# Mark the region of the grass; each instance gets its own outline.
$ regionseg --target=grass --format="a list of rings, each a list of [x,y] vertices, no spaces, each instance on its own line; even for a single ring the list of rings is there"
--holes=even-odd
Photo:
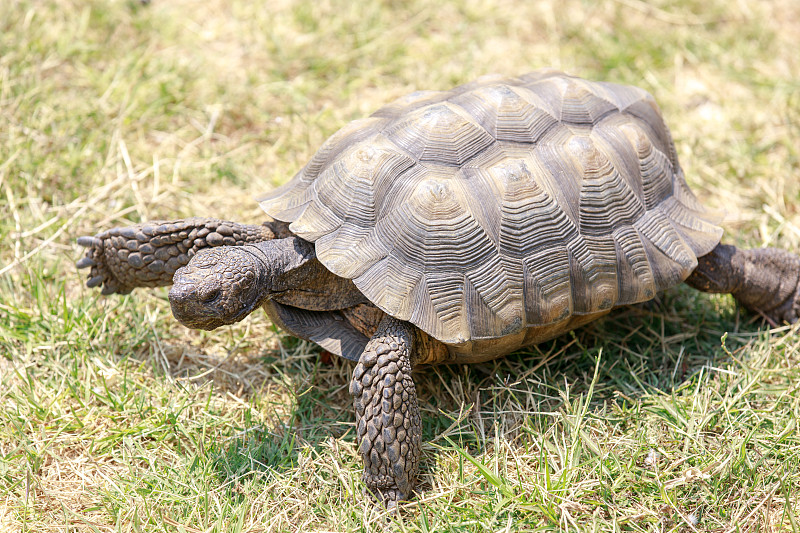
[[[163,289],[106,299],[85,288],[73,262],[81,255],[74,238],[104,227],[204,213],[251,222],[261,218],[252,197],[290,178],[334,130],[412,90],[446,88],[489,72],[519,73],[550,65],[590,78],[636,84],[650,90],[661,104],[690,183],[705,204],[726,211],[727,240],[743,246],[773,245],[800,251],[800,58],[797,54],[800,11],[793,0],[724,0],[478,2],[190,1],[11,0],[0,5],[0,351],[0,531],[228,532],[377,530],[387,521],[399,531],[798,531],[800,527],[800,337],[797,326],[768,329],[761,321],[739,311],[729,297],[701,295],[679,286],[647,305],[626,309],[564,337],[493,363],[432,369],[416,377],[425,427],[419,497],[392,519],[368,508],[362,495],[348,386],[350,363],[324,360],[316,347],[285,337],[261,315],[212,334],[185,330],[172,319]]]

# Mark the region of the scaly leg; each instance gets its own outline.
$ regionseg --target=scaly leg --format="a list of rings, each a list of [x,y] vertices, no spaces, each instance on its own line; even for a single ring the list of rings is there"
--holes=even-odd
[[[175,271],[186,264],[197,251],[203,248],[224,245],[238,245],[259,242],[289,235],[286,224],[278,222],[268,222],[263,225],[246,225],[215,219],[199,217],[173,221],[156,221],[125,227],[112,228],[92,236],[84,236],[77,239],[78,244],[88,248],[85,256],[76,263],[79,269],[91,267],[86,286],[92,288],[103,285],[102,294],[127,294],[137,287],[153,287],[170,285]]]
[[[377,330],[367,345],[354,371],[350,388],[356,411],[358,445],[364,464],[363,480],[368,490],[389,508],[394,508],[398,501],[407,499],[411,496],[416,478],[421,444],[421,425],[415,386],[411,377],[411,357],[414,346],[414,329],[410,324],[387,315],[381,322]]]
[[[698,266],[685,282],[700,291],[715,293],[731,293],[741,305],[748,309],[762,314],[776,324],[785,322],[794,323],[800,318],[800,257],[784,250],[773,248],[742,250],[730,245],[719,244],[711,253],[698,258]]]

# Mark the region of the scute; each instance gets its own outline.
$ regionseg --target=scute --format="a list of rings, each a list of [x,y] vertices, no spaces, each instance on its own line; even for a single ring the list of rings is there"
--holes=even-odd
[[[490,76],[451,90],[415,93],[391,103],[367,119],[337,133],[292,181],[261,199],[261,207],[276,219],[291,222],[290,230],[315,244],[318,259],[335,274],[352,279],[361,292],[383,311],[414,324],[449,346],[462,361],[480,360],[495,352],[550,338],[602,314],[616,306],[648,300],[661,290],[684,280],[697,264],[697,257],[710,252],[722,237],[717,216],[704,210],[687,187],[669,133],[651,96],[639,88],[590,82],[547,69],[514,78]]]
[[[384,134],[399,147],[420,161],[459,166],[494,142],[492,135],[484,129],[470,116],[460,108],[445,102],[418,109],[401,118],[390,127],[385,129]]]

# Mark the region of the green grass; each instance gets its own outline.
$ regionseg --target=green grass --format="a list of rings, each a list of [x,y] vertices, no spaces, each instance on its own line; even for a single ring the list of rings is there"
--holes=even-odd
[[[262,218],[252,197],[290,178],[337,128],[412,90],[448,88],[488,72],[518,73],[551,65],[585,77],[636,84],[652,92],[662,106],[690,184],[705,204],[726,211],[727,241],[748,246],[773,245],[800,251],[800,90],[800,10],[793,0],[727,2],[722,0],[497,2],[169,1],[13,0],[0,4],[0,373],[0,531],[374,531],[388,520],[361,496],[360,461],[355,447],[347,362],[324,363],[317,348],[276,332],[262,314],[212,334],[185,330],[172,319],[163,289],[106,299],[83,287],[75,237],[114,225],[201,213],[252,222]],[[682,285],[650,304],[621,310],[570,335],[489,364],[435,368],[416,376],[423,414],[424,436],[419,497],[389,522],[400,531],[800,531],[800,337],[797,326],[772,329],[738,309],[729,297],[701,295]]]

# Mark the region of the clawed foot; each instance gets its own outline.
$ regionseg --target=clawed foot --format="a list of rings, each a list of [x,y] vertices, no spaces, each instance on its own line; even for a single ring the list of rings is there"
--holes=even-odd
[[[94,236],[84,236],[77,239],[78,244],[87,248],[86,255],[75,264],[79,269],[91,268],[86,285],[90,288],[102,286],[102,294],[127,294],[137,287],[153,287],[169,285],[176,270],[187,263],[193,255],[197,231],[189,221],[178,221],[174,223],[164,223],[156,222],[107,230]],[[191,232],[196,234],[190,239]]]
[[[87,248],[85,256],[76,263],[77,269],[83,269],[90,268],[86,284],[87,287],[92,288],[102,286],[101,292],[103,295],[118,294],[127,294],[134,288],[125,285],[118,280],[110,267],[106,258],[105,249],[105,245],[107,237],[107,231],[93,236],[83,236],[76,239],[79,245]],[[114,254],[112,250],[109,255],[113,258]]]
[[[383,506],[391,513],[396,513],[400,502],[409,500],[414,494],[407,494],[397,488],[377,489],[364,488],[364,493],[365,497],[369,498],[375,502]]]

